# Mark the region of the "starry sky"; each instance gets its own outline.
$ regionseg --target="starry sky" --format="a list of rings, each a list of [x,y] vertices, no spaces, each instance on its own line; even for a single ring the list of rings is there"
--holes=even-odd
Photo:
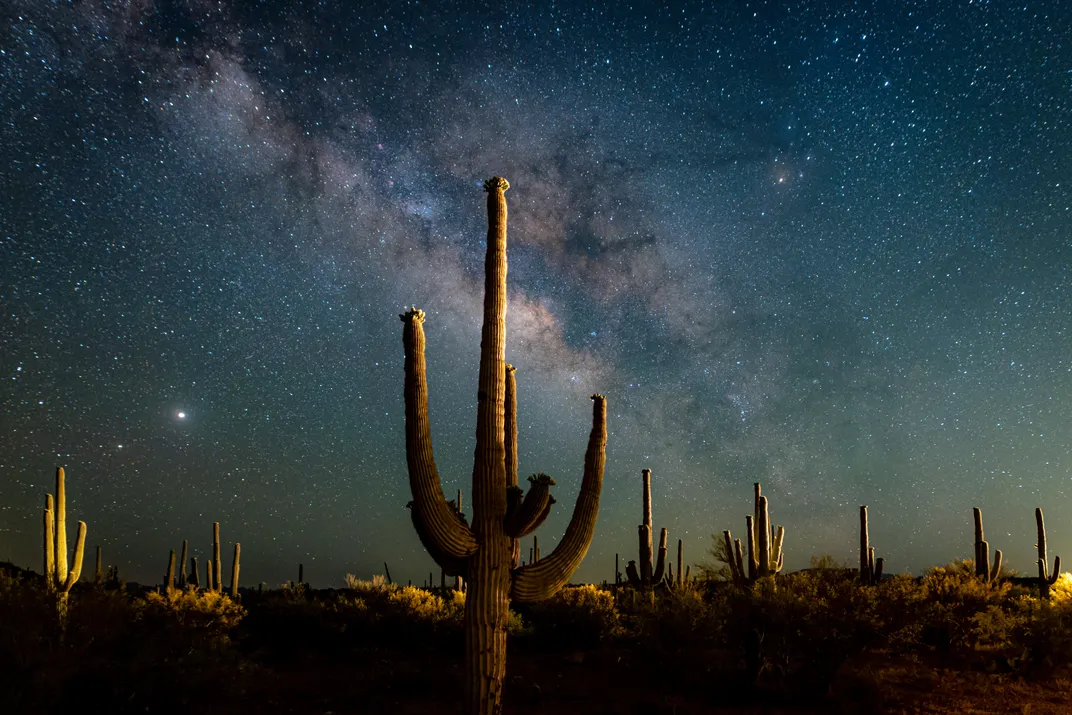
[[[613,579],[614,553],[636,559],[641,468],[653,470],[654,525],[685,541],[686,561],[700,561],[713,532],[742,531],[756,480],[770,499],[773,522],[786,525],[786,569],[805,567],[813,553],[856,559],[858,504],[870,505],[872,542],[890,571],[913,571],[972,554],[971,507],[982,507],[990,540],[1014,570],[1034,571],[1034,507],[1047,509],[1051,553],[1072,557],[1072,163],[1072,4],[1057,2],[943,2],[471,3],[111,2],[7,1],[0,11],[0,558],[40,569],[41,509],[58,464],[68,465],[68,521],[88,521],[88,551],[98,544],[127,579],[156,583],[184,537],[203,562],[217,520],[225,543],[243,542],[243,583],[292,580],[301,561],[313,586],[341,585],[345,573],[368,577],[388,562],[394,580],[422,582],[434,567],[411,528],[404,449],[400,313],[413,304],[426,310],[433,438],[445,490],[470,492],[486,217],[481,181],[496,174],[511,180],[507,359],[518,367],[521,474],[551,473],[559,505],[539,534],[546,555],[564,532],[580,482],[593,391],[609,396],[607,465],[597,533],[577,580]]]

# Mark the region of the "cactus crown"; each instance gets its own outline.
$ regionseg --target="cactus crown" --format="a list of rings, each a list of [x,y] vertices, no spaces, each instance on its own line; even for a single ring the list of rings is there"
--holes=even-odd
[[[541,472],[541,473],[530,475],[528,478],[528,482],[536,484],[543,484],[549,486],[553,486],[556,484],[555,480],[548,475]]]
[[[490,179],[484,181],[484,190],[489,193],[498,189],[505,191],[511,187],[509,183],[504,177],[493,177]]]
[[[411,306],[410,310],[399,316],[401,321],[406,322],[415,321],[419,323],[423,323],[425,319],[425,312],[422,310]]]

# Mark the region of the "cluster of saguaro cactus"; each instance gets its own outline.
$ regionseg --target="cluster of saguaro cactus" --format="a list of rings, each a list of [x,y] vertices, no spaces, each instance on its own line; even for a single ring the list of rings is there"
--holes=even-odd
[[[672,565],[668,564],[667,568],[668,574],[664,577],[663,586],[671,590],[675,590],[691,584],[691,566],[684,565],[683,560],[683,542],[679,538],[677,547],[676,572]]]
[[[774,531],[770,517],[767,497],[761,495],[761,483],[757,482],[754,485],[754,514],[746,516],[747,546],[747,564],[740,539],[734,540],[729,529],[723,532],[731,572],[733,581],[739,585],[746,585],[764,577],[773,576],[781,572],[783,565],[783,551],[784,529],[781,525]]]
[[[1000,573],[1002,562],[1002,550],[995,550],[993,566],[991,567],[988,542],[985,540],[981,508],[973,508],[975,541],[974,546],[975,559],[974,560],[976,576],[988,584],[996,581]]]
[[[517,486],[516,388],[513,369],[508,369],[505,360],[507,206],[504,193],[509,187],[507,180],[497,177],[486,181],[488,224],[484,303],[477,399],[477,423],[472,488],[472,525],[465,524],[445,498],[433,456],[428,409],[424,327],[425,313],[415,308],[402,315],[405,356],[405,427],[407,464],[412,495],[411,516],[420,540],[446,574],[465,576],[468,588],[465,609],[465,647],[467,710],[473,715],[500,713],[506,654],[506,627],[510,600],[533,601],[549,598],[564,586],[587,552],[596,524],[605,461],[606,431],[606,399],[601,395],[593,395],[592,425],[584,462],[584,474],[574,514],[561,541],[548,557],[518,568],[519,539],[533,532],[550,508],[549,480],[533,480],[523,498]]]
[[[884,564],[884,558],[875,558],[875,549],[869,545],[868,510],[867,505],[860,505],[860,577],[862,582],[868,586],[881,582]]]
[[[638,587],[649,587],[663,581],[666,564],[668,533],[666,528],[661,529],[658,555],[653,569],[653,530],[651,496],[651,470],[642,469],[642,522],[638,527],[639,549],[639,569],[636,561],[629,561],[626,567],[626,575],[631,586]]]
[[[1035,512],[1037,529],[1037,544],[1038,556],[1037,563],[1039,578],[1039,594],[1042,599],[1048,599],[1050,587],[1055,584],[1060,574],[1061,560],[1060,556],[1055,556],[1052,573],[1047,573],[1048,564],[1044,516],[1041,508],[1036,508]]]
[[[85,522],[79,520],[74,552],[73,562],[68,569],[68,555],[66,525],[66,496],[65,471],[63,467],[58,467],[56,473],[56,490],[55,501],[52,494],[46,494],[46,504],[43,515],[44,537],[44,567],[46,587],[50,592],[58,594],[61,601],[65,601],[74,585],[79,579],[82,568],[87,527]]]

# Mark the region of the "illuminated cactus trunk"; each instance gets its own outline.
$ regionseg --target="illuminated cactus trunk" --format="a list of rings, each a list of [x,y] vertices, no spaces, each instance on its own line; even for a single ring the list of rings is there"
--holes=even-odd
[[[1000,573],[1003,555],[1001,550],[995,550],[995,558],[992,568],[989,553],[989,545],[985,538],[981,508],[973,508],[975,542],[974,546],[975,558],[975,568],[976,576],[988,584],[996,581]]]
[[[66,538],[66,505],[65,472],[64,467],[58,467],[56,474],[56,497],[54,501],[52,494],[46,494],[46,504],[43,516],[44,538],[44,559],[46,587],[49,592],[57,594],[61,605],[60,612],[61,618],[65,618],[65,606],[69,592],[80,577],[82,568],[87,527],[85,522],[79,521],[75,545],[73,565],[68,569]]]
[[[1051,586],[1055,584],[1060,575],[1061,561],[1060,556],[1055,556],[1052,574],[1047,574],[1047,551],[1045,527],[1042,509],[1037,507],[1035,511],[1037,526],[1037,548],[1038,556],[1037,563],[1039,578],[1039,594],[1041,599],[1048,599]]]
[[[596,522],[605,460],[606,430],[606,401],[602,395],[593,395],[592,427],[585,459],[583,480],[574,513],[563,539],[548,557],[515,569],[516,540],[528,535],[545,519],[553,502],[549,490],[551,479],[534,476],[523,499],[509,475],[516,463],[516,420],[513,392],[507,401],[508,372],[505,361],[506,261],[507,208],[504,193],[510,185],[498,176],[486,182],[488,222],[484,307],[478,387],[478,410],[472,488],[472,525],[467,525],[445,499],[433,456],[429,421],[425,358],[424,313],[414,308],[401,317],[404,323],[406,453],[412,496],[411,517],[421,541],[446,574],[465,576],[468,590],[465,611],[465,650],[467,711],[473,715],[500,714],[506,654],[506,631],[510,599],[533,601],[548,598],[564,586],[588,550]]]

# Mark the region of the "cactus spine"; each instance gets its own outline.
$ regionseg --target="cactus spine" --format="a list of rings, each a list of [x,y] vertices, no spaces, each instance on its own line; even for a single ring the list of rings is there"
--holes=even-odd
[[[1039,594],[1041,599],[1048,599],[1050,587],[1055,584],[1060,574],[1061,561],[1060,556],[1055,556],[1052,574],[1047,574],[1047,568],[1048,564],[1044,518],[1041,508],[1036,508],[1035,512],[1037,527],[1037,542],[1038,558],[1037,562],[1039,577]]]
[[[870,546],[869,539],[868,516],[867,505],[860,505],[860,579],[866,585],[872,585],[881,581],[884,564],[884,559],[879,557],[876,561],[874,548]]]
[[[584,465],[584,475],[575,510],[564,537],[548,557],[513,570],[514,540],[530,534],[538,523],[511,518],[518,511],[536,513],[535,506],[524,502],[546,499],[546,491],[534,482],[522,501],[512,489],[513,456],[516,452],[515,431],[506,429],[506,423],[515,423],[515,414],[507,418],[505,340],[507,258],[506,253],[507,209],[504,192],[509,188],[507,180],[497,177],[486,182],[488,222],[484,307],[478,385],[478,410],[472,486],[472,526],[461,521],[445,499],[433,456],[429,421],[425,358],[424,313],[414,308],[402,316],[405,353],[405,421],[407,462],[412,495],[411,516],[421,541],[446,574],[465,576],[468,588],[465,608],[467,711],[473,715],[500,713],[506,653],[506,627],[510,598],[529,602],[550,597],[565,584],[588,550],[596,522],[605,460],[606,428],[606,399],[594,394],[592,424]]]
[[[59,594],[60,600],[65,602],[69,593],[81,575],[87,529],[85,522],[79,521],[75,545],[73,565],[68,569],[66,538],[66,505],[65,472],[63,467],[58,467],[56,474],[56,497],[54,501],[52,494],[46,494],[46,506],[43,514],[46,588],[51,592]]]
[[[976,507],[973,511],[975,534],[975,566],[976,576],[987,583],[993,583],[999,576],[1002,563],[1002,550],[995,550],[995,557],[993,567],[990,566],[989,547],[984,535],[983,520],[981,509]]]
[[[638,527],[639,551],[639,573],[636,561],[630,561],[626,568],[626,576],[633,587],[648,587],[662,582],[666,564],[668,529],[662,528],[660,534],[660,543],[657,559],[653,570],[653,546],[652,542],[653,532],[651,493],[651,470],[642,469],[642,522]]]

